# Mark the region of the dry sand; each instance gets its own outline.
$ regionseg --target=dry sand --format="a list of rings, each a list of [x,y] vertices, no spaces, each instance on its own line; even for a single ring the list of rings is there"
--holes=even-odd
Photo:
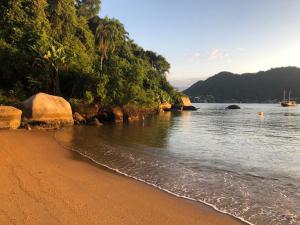
[[[54,132],[16,130],[18,131],[0,131],[0,225],[16,224],[21,225],[33,224],[48,225],[52,224],[65,225],[92,225],[96,224],[137,225],[174,225],[178,224],[183,225],[201,224],[206,225],[214,224],[225,225],[241,224],[240,222],[228,216],[217,212],[207,207],[182,199],[173,196],[149,186],[98,167],[88,162],[72,152],[61,147],[54,141]]]

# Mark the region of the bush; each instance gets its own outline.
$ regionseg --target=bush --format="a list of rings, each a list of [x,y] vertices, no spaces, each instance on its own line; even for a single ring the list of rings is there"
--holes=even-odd
[[[85,96],[84,101],[85,99],[86,103],[90,104],[94,102],[94,98],[92,92],[90,91],[85,91]]]

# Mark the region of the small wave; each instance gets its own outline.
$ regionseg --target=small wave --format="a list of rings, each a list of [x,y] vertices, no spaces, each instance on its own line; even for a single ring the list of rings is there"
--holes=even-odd
[[[245,175],[253,177],[260,179],[266,180],[264,179],[279,181],[279,179],[270,177],[266,177],[254,174],[248,173],[245,174]]]
[[[284,116],[300,116],[299,114],[289,113],[285,113]]]
[[[65,146],[64,146],[58,141],[56,136],[57,132],[54,134],[54,138],[56,142],[57,143],[62,147],[68,150],[75,152],[85,158],[88,159],[94,163],[95,163],[108,169],[124,176],[135,180],[151,186],[156,188],[167,193],[177,197],[189,200],[196,202],[198,202],[210,207],[219,212],[230,216],[245,223],[249,225],[254,225],[254,224],[241,217],[239,217],[228,212],[220,209],[214,205],[203,200],[199,200],[189,197],[181,195],[179,195],[170,191],[166,189],[144,180],[125,173],[119,170],[120,169],[113,168],[109,166],[99,162],[98,161],[74,148],[69,148]]]

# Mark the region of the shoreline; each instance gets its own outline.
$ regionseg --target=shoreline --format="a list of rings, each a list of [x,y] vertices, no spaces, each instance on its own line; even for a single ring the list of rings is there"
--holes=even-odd
[[[201,224],[218,224],[222,225],[229,224],[247,224],[238,219],[215,210],[204,203],[196,202],[178,197],[139,181],[129,178],[102,166],[93,162],[76,152],[65,149],[55,141],[54,132],[16,130],[18,131],[0,131],[0,158],[1,162],[0,167],[0,179],[5,188],[0,190],[0,224],[45,224],[45,220],[51,224],[98,224]]]
[[[73,152],[79,155],[79,157],[82,157],[82,160],[86,161],[88,163],[101,169],[103,169],[113,173],[119,176],[121,176],[152,187],[173,197],[186,201],[190,201],[194,204],[198,205],[200,207],[204,207],[222,214],[226,215],[239,222],[246,225],[254,225],[242,218],[237,217],[225,211],[220,210],[215,206],[209,203],[191,198],[179,195],[176,194],[170,191],[143,180],[127,174],[118,170],[105,165],[98,162],[92,158],[80,152],[73,149],[67,149],[69,148],[63,146],[55,139],[55,140],[61,147]],[[55,134],[54,133],[54,138],[55,138]]]

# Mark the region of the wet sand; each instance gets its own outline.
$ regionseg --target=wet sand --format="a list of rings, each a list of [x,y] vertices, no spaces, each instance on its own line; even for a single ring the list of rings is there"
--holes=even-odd
[[[8,225],[13,224],[35,224],[46,225],[50,224],[69,225],[92,225],[96,224],[137,225],[177,225],[191,225],[196,224],[211,225],[233,225],[242,223],[229,216],[220,213],[206,206],[176,197],[137,181],[125,177],[97,166],[74,153],[59,146],[54,139],[54,132],[17,130],[15,131],[0,131],[0,224]]]

